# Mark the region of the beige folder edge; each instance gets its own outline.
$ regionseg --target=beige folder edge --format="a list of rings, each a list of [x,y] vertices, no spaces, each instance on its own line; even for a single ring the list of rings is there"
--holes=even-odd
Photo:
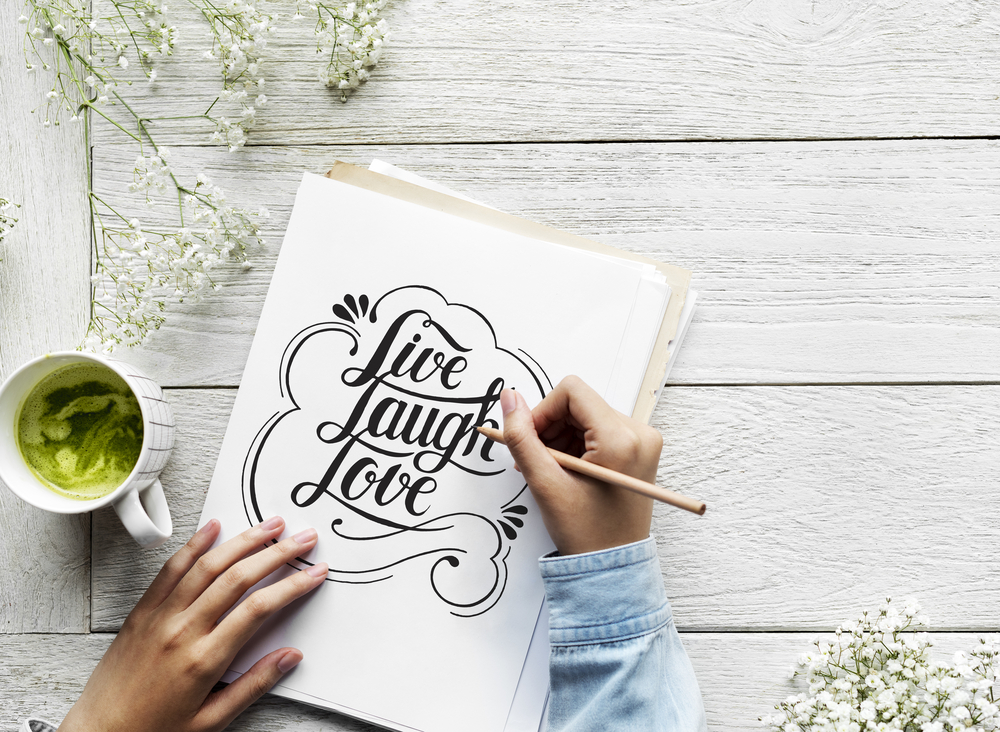
[[[662,385],[670,352],[669,343],[675,336],[692,274],[689,270],[664,263],[505,213],[337,160],[326,177],[351,185],[513,233],[543,241],[653,265],[663,274],[671,288],[671,294],[632,415],[647,424],[652,416],[657,392]]]

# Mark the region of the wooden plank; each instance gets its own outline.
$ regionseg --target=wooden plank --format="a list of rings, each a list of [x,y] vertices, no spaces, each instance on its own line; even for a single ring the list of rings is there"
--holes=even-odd
[[[0,195],[21,204],[16,227],[0,242],[0,380],[29,359],[49,351],[75,348],[82,338],[88,313],[90,264],[89,216],[86,195],[86,150],[81,127],[66,125],[46,129],[42,126],[44,94],[52,83],[39,71],[37,76],[27,74],[22,49],[23,26],[17,23],[21,3],[5,3],[0,9],[0,89],[4,90],[0,115]],[[0,492],[0,633],[86,631],[89,620],[89,516],[56,516],[26,505],[4,488]]]
[[[425,142],[670,140],[988,136],[998,132],[994,70],[1000,63],[996,34],[1000,10],[995,4],[963,0],[909,0],[893,3],[709,0],[682,3],[636,0],[610,7],[600,0],[564,0],[546,4],[543,14],[533,4],[514,1],[441,3],[436,0],[410,0],[392,4],[385,14],[395,37],[367,84],[346,104],[317,81],[321,60],[316,56],[310,20],[289,23],[292,1],[269,3],[266,10],[281,15],[265,64],[269,100],[250,139],[256,144],[404,143]],[[192,8],[177,3],[169,8],[181,42],[173,57],[158,65],[159,81],[151,86],[141,79],[127,92],[143,115],[201,115],[219,92],[218,71],[200,56],[209,48],[208,34]],[[205,121],[190,119],[163,126],[162,139],[173,144],[209,144]]]
[[[661,485],[682,490],[708,503],[707,514],[700,520],[658,507],[655,525],[667,587],[681,626],[690,629],[827,629],[888,597],[918,596],[937,627],[959,630],[998,627],[994,591],[1000,579],[1000,569],[989,558],[989,549],[1000,537],[1000,498],[995,489],[997,457],[1000,452],[1000,387],[768,387],[667,389],[652,421],[666,437],[660,475]]]
[[[200,304],[182,306],[133,359],[167,385],[238,385],[302,170],[322,173],[338,158],[367,165],[373,157],[389,160],[508,212],[692,269],[700,301],[686,344],[671,376],[673,383],[778,383],[931,381],[997,381],[1000,374],[1000,259],[995,255],[1000,228],[1000,144],[996,141],[835,142],[831,143],[755,143],[453,146],[261,147],[231,155],[216,148],[175,150],[176,167],[186,176],[205,169],[227,191],[233,204],[268,205],[267,247],[253,258],[252,272],[221,271],[222,289]],[[95,153],[95,186],[115,195],[129,178],[133,149],[107,145]],[[143,221],[161,221],[165,207],[124,206]]]
[[[82,692],[87,679],[113,639],[113,634],[100,633],[70,636],[40,635],[20,635],[0,636],[0,652],[5,660],[0,672],[0,725],[9,730],[19,729],[20,721],[29,716],[36,716],[59,723]],[[254,705],[227,728],[233,732],[276,732],[280,730],[334,730],[344,732],[357,732],[373,730],[377,728],[334,714],[273,697],[267,697]]]
[[[917,596],[938,628],[954,630],[997,629],[996,607],[1000,604],[1000,567],[989,559],[1000,536],[1000,494],[995,489],[996,455],[1000,453],[1000,386],[880,387],[688,387],[667,389],[652,420],[666,440],[659,478],[660,484],[707,501],[709,511],[701,518],[663,506],[656,508],[655,525],[665,579],[679,628],[686,630],[827,630],[887,597]],[[234,390],[169,390],[178,423],[178,446],[162,479],[175,520],[175,548],[195,530],[235,394]],[[116,630],[171,549],[140,553],[109,509],[95,513],[93,625],[97,630]]]
[[[812,634],[683,633],[682,639],[697,674],[712,732],[747,732],[759,730],[758,716],[769,713],[773,705],[798,689],[786,677],[800,654],[810,647]],[[79,696],[89,675],[111,641],[111,633],[73,636],[21,635],[0,637],[0,652],[6,661],[0,671],[0,725],[12,731],[29,714],[59,722]],[[309,732],[329,729],[346,732],[373,732],[378,728],[334,714],[273,697],[266,697],[245,711],[228,729],[232,732]],[[976,634],[935,634],[933,655],[944,661],[956,650],[973,648],[978,638]]]

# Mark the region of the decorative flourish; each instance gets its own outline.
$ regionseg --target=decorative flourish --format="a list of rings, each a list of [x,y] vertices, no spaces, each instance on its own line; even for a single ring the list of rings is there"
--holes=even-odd
[[[357,320],[362,318],[367,314],[369,306],[369,298],[365,295],[360,295],[356,301],[352,295],[348,294],[344,296],[344,302],[347,308],[338,303],[333,305],[332,310],[336,316],[352,324],[356,324]]]
[[[997,703],[997,661],[1000,645],[996,640],[982,640],[972,651],[955,653],[951,664],[930,661],[928,633],[913,633],[913,628],[928,625],[917,603],[909,599],[901,610],[887,598],[877,615],[863,614],[857,621],[838,626],[834,639],[815,641],[815,650],[803,654],[793,676],[804,675],[809,687],[805,696],[793,696],[776,705],[777,713],[760,719],[764,725],[781,732],[892,732],[956,732],[970,730],[995,730],[1000,728],[1000,708]]]
[[[413,285],[393,289],[372,303],[366,295],[346,295],[331,308],[338,320],[303,327],[284,348],[280,364],[280,391],[291,407],[270,416],[249,447],[243,473],[244,506],[251,525],[267,514],[295,515],[304,511],[309,524],[326,529],[315,560],[329,563],[328,580],[350,584],[369,584],[424,572],[433,593],[452,614],[468,617],[485,613],[497,603],[507,585],[507,557],[529,518],[525,484],[506,454],[493,455],[494,443],[476,432],[477,425],[499,426],[495,414],[501,390],[509,383],[544,396],[547,390],[533,362],[497,345],[494,331],[483,315],[469,306],[451,303],[429,286]]]
[[[497,522],[509,540],[513,541],[517,536],[517,531],[514,527],[523,528],[524,524],[523,518],[528,512],[527,506],[519,505],[515,505],[504,508],[502,513],[503,517]]]

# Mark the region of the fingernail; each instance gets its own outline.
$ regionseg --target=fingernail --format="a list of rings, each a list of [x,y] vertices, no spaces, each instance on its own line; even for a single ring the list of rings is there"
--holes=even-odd
[[[507,389],[503,389],[500,396],[500,401],[502,412],[505,417],[516,408],[516,398],[513,390]]]
[[[312,566],[305,570],[306,574],[315,577],[325,576],[328,571],[328,564],[322,563]]]
[[[317,536],[317,532],[313,527],[302,531],[294,535],[291,539],[300,544],[304,544],[314,540]]]
[[[218,520],[213,518],[203,526],[196,532],[195,536],[202,535],[206,533],[211,530],[219,523]]]
[[[273,516],[259,525],[262,530],[269,531],[275,529],[279,527],[283,524],[283,519],[279,516]]]
[[[302,659],[301,653],[297,651],[288,651],[277,664],[278,669],[282,674],[286,673],[299,664]]]

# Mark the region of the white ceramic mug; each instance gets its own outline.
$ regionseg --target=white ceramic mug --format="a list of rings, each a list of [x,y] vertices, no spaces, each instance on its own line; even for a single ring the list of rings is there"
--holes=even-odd
[[[173,414],[159,386],[135,367],[111,358],[83,352],[68,351],[48,354],[26,364],[10,375],[0,389],[0,480],[20,498],[41,509],[64,514],[85,513],[112,503],[125,527],[142,548],[154,548],[164,543],[172,534],[172,520],[158,476],[168,459],[174,442],[175,424]],[[46,486],[31,470],[22,457],[17,445],[18,415],[20,407],[35,386],[48,375],[58,369],[76,363],[96,363],[112,370],[124,380],[139,402],[143,423],[143,439],[139,458],[127,479],[109,494],[90,500],[77,500],[60,495]]]

